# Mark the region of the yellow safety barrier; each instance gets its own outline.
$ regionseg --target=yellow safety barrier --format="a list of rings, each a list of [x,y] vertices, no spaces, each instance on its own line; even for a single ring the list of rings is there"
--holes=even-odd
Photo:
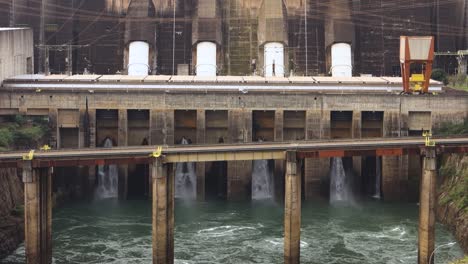
[[[34,160],[33,159],[35,150],[30,150],[28,154],[25,154],[22,156],[23,160],[28,161]]]
[[[48,145],[44,145],[44,146],[39,149],[45,151],[51,150],[51,147]]]
[[[157,158],[161,156],[162,151],[162,147],[160,146],[158,146],[155,152],[154,150],[150,155],[150,157]]]
[[[434,140],[431,140],[432,134],[430,131],[424,131],[422,136],[425,137],[425,146],[430,147],[436,146],[434,145],[436,144]]]

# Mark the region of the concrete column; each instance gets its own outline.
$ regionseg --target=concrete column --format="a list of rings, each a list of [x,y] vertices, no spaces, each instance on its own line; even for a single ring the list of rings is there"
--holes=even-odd
[[[353,189],[356,193],[360,193],[362,174],[362,157],[360,156],[354,156],[352,158],[354,178],[353,179]],[[361,111],[353,111],[352,122],[352,138],[358,139],[362,138],[361,137],[362,128]]]
[[[320,139],[330,139],[331,137],[331,111],[322,109],[321,112],[321,124],[320,135]]]
[[[301,167],[297,160],[296,152],[288,151],[286,155],[285,203],[284,222],[284,264],[296,264],[300,263],[300,238],[301,216]]]
[[[311,159],[309,158],[304,160],[304,195],[306,200],[310,200],[320,195],[320,185],[321,179],[327,177],[329,169],[329,158],[325,158]],[[323,130],[323,125],[321,121],[328,122],[326,128],[328,131],[328,137],[330,127],[329,122],[329,118],[322,118],[322,110],[306,110],[306,140],[314,140],[324,138],[325,134]],[[329,111],[325,114],[329,115]]]
[[[196,163],[197,185],[197,199],[202,201],[205,200],[205,163],[199,163]],[[197,122],[196,143],[199,144],[205,144],[206,121],[205,118],[205,110],[203,109],[199,109],[201,110],[197,110]]]
[[[92,148],[96,148],[96,109],[88,109],[89,125],[89,147]],[[88,184],[87,182],[88,190],[88,194],[91,200],[94,194],[94,190],[96,178],[96,166],[89,166],[88,169]]]
[[[128,145],[128,120],[127,109],[119,109],[118,112],[118,143],[117,143],[119,147]],[[127,199],[128,187],[128,165],[127,164],[118,166],[119,184],[118,188],[119,194],[119,199]]]
[[[168,218],[168,238],[167,255],[168,253],[167,262],[169,264],[174,264],[174,229],[175,225],[174,221],[175,191],[175,172],[174,168],[175,164],[167,164],[167,191],[168,213],[167,212]]]
[[[153,263],[156,264],[172,264],[174,260],[173,256],[174,234],[174,176],[172,166],[167,164],[164,164],[160,158],[154,159],[150,165],[151,175],[153,179],[152,214],[152,241]]]
[[[407,154],[402,156],[382,156],[382,187],[383,197],[385,201],[403,201],[407,200],[408,178],[408,158]]]
[[[434,264],[434,256],[429,263],[430,257],[434,250],[435,240],[435,213],[436,191],[437,172],[436,163],[436,152],[434,147],[425,147],[424,152],[423,171],[422,173],[420,195],[419,219],[418,240],[418,264]]]
[[[174,145],[174,111],[170,109],[150,109],[150,145]],[[152,197],[152,189],[153,181],[152,177],[148,177],[149,179],[149,197]]]
[[[52,222],[52,209],[51,180],[52,168],[32,168],[32,161],[25,161],[23,164],[23,177],[25,197],[25,243],[26,259],[28,264],[48,264],[52,262],[52,238],[51,234]]]
[[[361,116],[361,111],[353,111],[352,122],[352,138],[356,138],[357,139],[361,138],[361,129],[362,125]]]
[[[227,200],[240,200],[249,198],[248,194],[251,192],[251,181],[252,161],[228,161],[227,178]],[[240,143],[251,142],[252,136],[252,111],[249,109],[235,109],[228,112],[229,126],[229,142],[234,143]]]
[[[276,201],[282,201],[284,196],[284,160],[274,160],[274,193]],[[274,142],[280,142],[284,140],[284,110],[275,110],[275,119],[274,124],[275,128],[274,135]]]
[[[58,126],[58,109],[52,108],[50,108],[49,111],[49,123],[48,121],[50,132],[50,137],[49,146],[54,149],[56,149],[58,146],[59,135]]]
[[[406,200],[406,196],[408,184],[408,158],[407,154],[402,156],[386,156],[382,157],[382,187],[383,197],[385,201]],[[408,127],[407,125],[408,113],[393,111],[384,111],[383,130],[383,137],[391,137],[408,136]]]
[[[150,112],[150,145],[174,145],[174,111],[170,109],[169,110],[165,109],[151,109]]]

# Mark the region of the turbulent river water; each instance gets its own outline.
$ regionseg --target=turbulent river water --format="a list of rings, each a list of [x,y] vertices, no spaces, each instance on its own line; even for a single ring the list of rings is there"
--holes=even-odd
[[[417,263],[417,223],[418,207],[414,204],[390,204],[370,201],[361,203],[356,207],[334,207],[324,203],[304,203],[302,213],[301,244],[301,263],[371,264],[390,263]],[[175,253],[176,263],[221,263],[225,264],[262,263],[283,263],[283,207],[279,204],[260,202],[245,203],[176,201]],[[110,199],[70,204],[55,210],[53,220],[53,263],[151,263],[151,203],[147,201],[121,201]],[[463,255],[460,247],[456,244],[437,249],[436,263],[446,263]],[[455,241],[448,231],[437,224],[436,235],[436,246],[447,244]],[[20,246],[16,251],[2,263],[24,263],[24,246]]]

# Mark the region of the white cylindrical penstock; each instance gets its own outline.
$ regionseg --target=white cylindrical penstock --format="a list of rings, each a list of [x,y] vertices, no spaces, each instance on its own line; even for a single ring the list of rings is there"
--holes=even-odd
[[[201,42],[197,44],[197,56],[196,75],[198,76],[211,77],[216,76],[217,68],[216,62],[216,58],[217,48],[215,43],[211,42]]]
[[[352,77],[352,54],[351,45],[347,43],[337,43],[332,45],[331,50],[331,62],[332,60],[331,72],[333,77]]]
[[[148,75],[149,65],[149,44],[145,42],[141,41],[134,41],[129,44],[129,55],[128,74],[133,76]]]
[[[271,76],[280,77],[284,77],[284,44],[277,42],[271,42],[264,45],[264,63],[265,77],[273,77]]]

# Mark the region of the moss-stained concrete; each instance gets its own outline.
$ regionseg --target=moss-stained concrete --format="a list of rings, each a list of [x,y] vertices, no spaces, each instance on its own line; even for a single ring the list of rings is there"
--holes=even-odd
[[[439,221],[447,225],[451,229],[465,253],[468,253],[468,156],[454,155],[450,155],[443,161],[443,165],[440,169],[440,174],[442,179],[442,183],[439,188],[438,195],[437,217]]]

